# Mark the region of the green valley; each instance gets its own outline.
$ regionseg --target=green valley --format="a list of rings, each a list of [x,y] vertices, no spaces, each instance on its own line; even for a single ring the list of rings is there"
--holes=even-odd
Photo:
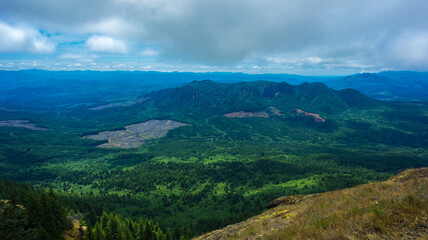
[[[428,108],[425,102],[385,102],[372,99],[352,89],[333,90],[321,83],[304,83],[299,85],[261,81],[230,83],[221,83],[206,80],[192,82],[183,86],[144,93],[134,96],[146,100],[124,106],[120,105],[92,110],[90,106],[78,105],[36,111],[19,108],[13,111],[0,110],[1,120],[25,120],[49,130],[43,131],[8,126],[0,127],[0,174],[1,178],[52,189],[64,199],[78,199],[91,204],[75,204],[66,209],[83,215],[86,223],[93,228],[104,210],[137,221],[141,218],[156,221],[164,232],[170,231],[187,238],[243,220],[264,210],[266,203],[280,196],[317,193],[350,187],[369,182],[384,180],[406,168],[428,166]],[[82,137],[108,131],[124,132],[127,127],[154,120],[172,120],[183,125],[140,144],[127,148],[97,148],[101,144],[106,144],[106,139],[91,140]]]

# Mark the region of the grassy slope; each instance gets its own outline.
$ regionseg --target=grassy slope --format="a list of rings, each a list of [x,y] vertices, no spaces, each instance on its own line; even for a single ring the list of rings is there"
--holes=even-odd
[[[282,204],[248,220],[201,236],[195,239],[426,239],[428,235],[428,194],[427,190],[428,178],[428,168],[407,170],[387,181],[362,185],[352,188],[317,194],[302,196],[288,196],[277,200]]]

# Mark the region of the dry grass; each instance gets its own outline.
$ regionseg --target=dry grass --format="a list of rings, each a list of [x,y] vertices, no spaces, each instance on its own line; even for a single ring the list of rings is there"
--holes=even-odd
[[[309,195],[301,201],[291,205],[281,205],[249,220],[200,237],[200,239],[317,239],[428,239],[428,168],[408,170],[385,182],[367,184],[348,189],[313,195]],[[228,230],[233,231],[233,235],[228,235]]]

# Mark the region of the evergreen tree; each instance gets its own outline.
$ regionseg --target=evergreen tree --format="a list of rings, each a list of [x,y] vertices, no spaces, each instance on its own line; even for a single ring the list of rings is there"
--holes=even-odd
[[[95,240],[94,232],[91,226],[89,225],[88,224],[87,229],[85,233],[84,240]]]
[[[101,223],[96,223],[94,229],[94,239],[97,240],[103,240],[104,238],[104,234]]]
[[[147,220],[146,218],[144,226],[144,231],[143,240],[153,240],[153,235],[152,237],[153,231],[153,224],[151,220]]]
[[[25,213],[21,208],[14,205],[8,203],[0,202],[0,239],[5,240],[16,240],[20,239],[33,240],[37,239],[37,230],[34,228],[30,228]]]
[[[112,215],[110,215],[110,219],[108,220],[107,225],[105,232],[105,239],[108,240],[121,240],[122,235],[121,228],[121,227],[118,220],[116,216]]]
[[[122,239],[125,240],[134,240],[134,236],[133,238],[131,231],[128,229],[130,228],[124,227],[122,229]]]
[[[136,240],[142,240],[144,239],[145,231],[144,233],[144,228],[145,224],[143,220],[140,218],[137,225],[137,233]]]
[[[166,234],[166,239],[169,240],[174,240],[173,237],[173,235],[170,229],[171,228],[168,228]]]
[[[181,234],[180,231],[180,230],[177,224],[174,224],[173,236],[173,239],[180,239]]]
[[[105,229],[107,227],[107,223],[109,219],[109,216],[108,215],[104,210],[100,219],[101,227],[103,229]]]

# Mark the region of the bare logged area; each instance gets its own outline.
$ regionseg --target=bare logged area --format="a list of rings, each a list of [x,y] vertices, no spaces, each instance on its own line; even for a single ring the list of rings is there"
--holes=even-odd
[[[170,130],[180,127],[185,126],[190,126],[190,124],[180,122],[171,120],[150,120],[145,122],[136,124],[129,125],[125,126],[125,130],[113,131],[109,131],[101,132],[95,135],[89,135],[82,138],[102,141],[103,140],[108,140],[108,143],[101,144],[97,147],[108,148],[116,147],[121,148],[133,148],[138,147],[145,143],[147,140],[164,137]]]
[[[325,122],[325,119],[321,117],[320,116],[320,115],[316,113],[306,112],[300,109],[296,109],[296,112],[303,115],[304,116],[308,116],[313,117],[315,122]]]
[[[285,114],[281,113],[281,111],[279,109],[273,106],[269,106],[269,108],[273,115],[278,116],[282,116]]]
[[[90,110],[96,111],[110,108],[117,107],[122,107],[131,106],[135,104],[144,102],[150,99],[151,98],[138,98],[137,100],[133,101],[128,101],[114,102],[102,105],[95,107],[90,108]]]
[[[239,118],[250,117],[254,117],[269,118],[269,114],[268,113],[263,111],[259,112],[250,112],[238,111],[240,112],[235,112],[224,114],[223,116],[230,118]]]
[[[35,125],[37,124],[31,123],[27,120],[3,120],[5,121],[0,121],[0,127],[14,127],[25,128],[33,130],[45,131],[49,129],[46,128],[38,127]]]

